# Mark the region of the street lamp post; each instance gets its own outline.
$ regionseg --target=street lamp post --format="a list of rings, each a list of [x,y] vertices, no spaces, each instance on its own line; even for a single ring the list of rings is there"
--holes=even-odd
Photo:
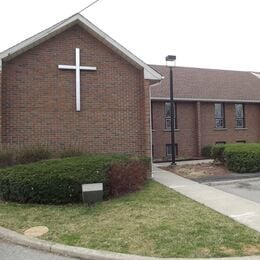
[[[171,138],[172,156],[172,160],[171,165],[176,165],[176,161],[175,146],[175,126],[174,111],[175,113],[173,94],[173,67],[174,66],[170,65],[170,95],[171,113]],[[168,55],[166,58],[167,66],[168,64],[168,62],[175,62],[176,60],[176,56],[172,55]]]

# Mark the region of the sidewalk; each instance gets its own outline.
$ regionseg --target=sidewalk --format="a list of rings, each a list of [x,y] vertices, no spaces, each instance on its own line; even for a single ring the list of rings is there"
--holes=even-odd
[[[154,180],[186,196],[208,207],[241,223],[259,232],[260,232],[260,204],[225,192],[212,187],[195,182],[184,178],[167,171],[160,169],[153,165],[153,176]]]

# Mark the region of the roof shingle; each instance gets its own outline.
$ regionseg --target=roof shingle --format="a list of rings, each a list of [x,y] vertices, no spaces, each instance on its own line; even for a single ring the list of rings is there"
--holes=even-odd
[[[200,100],[225,100],[236,101],[240,100],[243,101],[260,102],[260,78],[250,72],[222,70],[181,67],[173,67],[174,93],[174,98],[187,100],[191,99]],[[169,98],[169,69],[167,66],[155,65],[149,65],[166,78],[161,82],[151,87],[151,93],[152,99]]]

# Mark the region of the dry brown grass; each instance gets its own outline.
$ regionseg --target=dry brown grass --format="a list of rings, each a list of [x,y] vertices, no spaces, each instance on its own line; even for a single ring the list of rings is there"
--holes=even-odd
[[[117,199],[106,201],[90,208],[82,205],[51,206],[35,205],[23,205],[12,203],[0,203],[0,225],[22,233],[27,229],[34,226],[45,226],[49,227],[49,233],[43,236],[44,239],[71,245],[117,252],[160,257],[215,257],[232,256],[253,255],[260,254],[260,234],[181,195],[151,180],[142,191]]]

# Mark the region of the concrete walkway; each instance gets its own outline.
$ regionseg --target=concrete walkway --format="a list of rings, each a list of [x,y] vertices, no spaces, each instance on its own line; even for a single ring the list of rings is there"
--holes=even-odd
[[[218,189],[189,180],[179,176],[167,171],[160,169],[153,165],[153,176],[154,180],[204,205],[245,225],[259,232],[260,232],[260,204],[223,191]]]

